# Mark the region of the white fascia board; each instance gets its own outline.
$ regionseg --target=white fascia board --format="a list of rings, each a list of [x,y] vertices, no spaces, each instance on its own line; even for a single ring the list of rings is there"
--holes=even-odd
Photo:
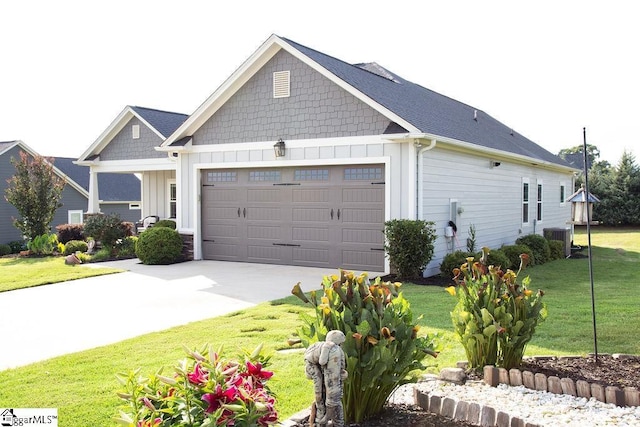
[[[159,159],[141,159],[129,160],[107,161],[95,162],[90,165],[92,172],[100,173],[111,172],[121,172],[134,173],[147,171],[176,170],[176,164],[167,158],[161,158]]]
[[[139,119],[142,123],[156,134],[160,139],[164,141],[165,137],[164,135],[163,135],[154,127],[140,115],[134,110],[129,107],[133,115]],[[124,126],[128,121],[123,124],[123,128]]]
[[[79,157],[78,161],[81,162],[93,154],[102,150],[113,138],[117,133],[121,131],[131,118],[135,115],[133,110],[128,106],[123,109],[123,110],[111,123],[88,149]]]
[[[239,89],[258,71],[281,49],[275,42],[279,37],[272,35],[229,77],[194,111],[176,131],[165,140],[161,147],[165,147],[185,136],[190,136],[198,129]]]
[[[19,140],[14,140],[16,141],[5,141],[9,143],[5,148],[5,149],[0,151],[0,155],[2,155],[6,152],[10,150],[17,145],[21,144],[22,143],[23,145],[23,142]]]

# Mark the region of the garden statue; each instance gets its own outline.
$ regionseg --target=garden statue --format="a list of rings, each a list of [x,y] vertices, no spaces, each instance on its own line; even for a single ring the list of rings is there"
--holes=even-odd
[[[342,403],[343,389],[343,381],[347,378],[346,363],[346,358],[340,345],[346,340],[343,331],[333,330],[327,333],[325,341],[316,342],[306,349],[304,358],[306,376],[314,382],[315,401],[312,408],[309,425],[344,427],[344,412]]]

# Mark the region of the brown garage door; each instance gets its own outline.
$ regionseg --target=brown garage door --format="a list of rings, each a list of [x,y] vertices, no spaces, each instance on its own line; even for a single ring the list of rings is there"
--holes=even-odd
[[[383,235],[384,221],[384,166],[380,165],[260,169],[204,170],[202,178],[202,213],[203,257],[207,259],[351,269],[366,271],[383,271],[384,265]]]

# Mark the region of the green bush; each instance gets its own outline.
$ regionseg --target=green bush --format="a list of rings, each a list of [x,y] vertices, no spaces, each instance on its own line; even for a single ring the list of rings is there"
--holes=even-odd
[[[319,299],[315,290],[310,292],[310,299],[305,295],[297,283],[291,293],[315,308],[315,316],[301,313],[303,325],[298,331],[298,335],[305,346],[324,340],[330,330],[341,330],[346,338],[343,347],[347,360],[348,376],[344,383],[344,398],[345,424],[359,423],[381,411],[388,397],[397,387],[417,380],[417,372],[426,368],[422,363],[427,354],[435,356],[433,337],[418,337],[417,333],[419,326],[415,323],[409,302],[399,293],[400,283],[381,282],[378,277],[372,285],[365,272],[357,277],[351,272],[341,270],[340,275],[325,276],[322,284],[323,294]]]
[[[526,254],[530,260],[533,259],[533,253],[529,247],[525,245],[505,245],[500,248],[510,261],[509,265],[502,267],[516,271],[518,270],[520,263],[520,254]]]
[[[97,241],[101,242],[103,247],[112,248],[114,247],[117,241],[131,234],[126,223],[122,222],[118,214],[113,214],[105,215],[103,214],[95,214],[97,215],[92,215],[87,218],[84,225],[84,232],[85,236],[94,238]]]
[[[527,266],[528,256],[523,255],[522,264],[517,273],[510,271],[505,272],[494,266],[488,266],[487,262],[488,254],[486,249],[479,262],[462,264],[456,271],[456,285],[446,289],[449,293],[457,298],[457,303],[451,314],[454,329],[464,348],[470,368],[480,370],[486,365],[496,365],[507,370],[520,365],[526,346],[532,338],[538,324],[547,317],[546,305],[542,302],[543,291],[534,292],[528,288],[530,281],[528,276],[518,284],[518,274]]]
[[[500,267],[501,269],[506,271],[506,269],[510,268],[511,262],[510,258],[505,254],[503,250],[499,249],[492,249],[488,252],[488,256],[486,258],[487,266],[492,265],[496,267]],[[481,259],[483,252],[481,252],[476,255],[476,259]]]
[[[56,229],[59,242],[66,244],[68,242],[73,240],[78,241],[84,241],[84,224],[62,224],[57,226],[56,225]]]
[[[0,256],[8,255],[12,253],[12,251],[11,247],[7,244],[0,244]]]
[[[128,236],[121,240],[116,243],[115,250],[117,254],[117,257],[122,258],[135,257],[135,247],[138,237],[134,236]]]
[[[565,244],[563,241],[555,240],[549,240],[548,243],[549,243],[550,251],[550,260],[554,260],[561,259],[565,258],[565,254],[564,250]]]
[[[422,272],[433,256],[434,248],[434,244],[436,237],[434,223],[420,220],[397,219],[385,222],[384,232],[386,241],[385,246],[385,250],[389,258],[390,264],[397,272],[399,279],[410,279],[422,276]]]
[[[166,227],[170,228],[174,230],[176,229],[176,222],[172,220],[166,219],[162,220],[160,220],[153,224],[153,227]]]
[[[444,258],[440,266],[441,276],[448,278],[453,278],[453,272],[454,268],[459,268],[462,264],[466,262],[468,257],[476,257],[476,253],[458,250],[454,252],[447,254]]]
[[[152,227],[141,233],[137,241],[135,251],[136,256],[140,259],[143,264],[157,265],[172,264],[182,260],[182,249],[183,243],[180,234],[176,231],[166,227]]]
[[[52,255],[58,248],[58,240],[56,234],[45,234],[34,237],[27,245],[27,248],[35,255]]]
[[[96,262],[107,261],[113,259],[112,255],[111,250],[110,248],[102,248],[97,251],[92,255],[90,257],[90,261],[88,262]]]
[[[516,244],[520,244],[528,246],[532,250],[533,256],[532,265],[540,265],[546,263],[550,258],[550,249],[549,244],[547,239],[542,236],[535,234],[531,234],[520,237],[516,240]]]
[[[78,252],[85,253],[88,249],[88,245],[86,242],[79,240],[70,240],[72,241],[68,241],[65,245],[64,255],[69,255]]]
[[[12,241],[8,243],[11,249],[11,253],[14,254],[19,253],[19,252],[27,249],[26,241],[22,240],[18,240],[16,241]]]

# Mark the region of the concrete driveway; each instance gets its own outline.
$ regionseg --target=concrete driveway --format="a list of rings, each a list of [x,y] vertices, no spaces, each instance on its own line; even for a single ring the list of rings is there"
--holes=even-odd
[[[316,268],[210,261],[193,261],[165,266],[149,266],[140,264],[137,259],[94,264],[98,267],[107,266],[127,270],[126,272],[0,293],[0,370],[24,365],[56,356],[101,346],[144,334],[225,314],[289,295],[292,286],[301,281],[304,290],[319,289],[323,276],[338,271]],[[92,268],[91,264],[73,268]]]

